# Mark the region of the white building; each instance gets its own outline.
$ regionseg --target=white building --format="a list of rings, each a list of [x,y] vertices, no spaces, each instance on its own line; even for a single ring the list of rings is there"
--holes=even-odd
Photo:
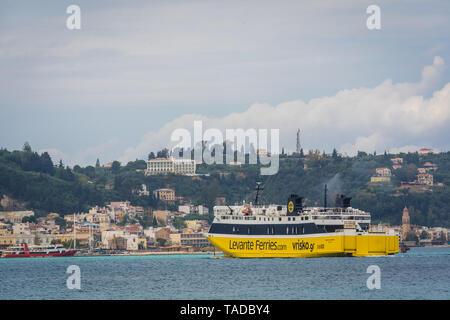
[[[31,232],[29,227],[29,223],[15,223],[13,226],[13,234],[16,235],[31,235]]]
[[[388,168],[376,168],[376,174],[377,176],[386,177],[390,177],[391,175],[391,170]]]
[[[147,168],[144,174],[148,176],[151,175],[157,175],[173,173],[173,174],[186,175],[191,175],[195,174],[196,168],[196,164],[194,160],[188,159],[161,158],[153,159],[147,161]]]
[[[206,207],[202,205],[195,206],[193,205],[181,205],[178,207],[178,211],[187,214],[195,214],[202,215],[207,214],[209,213],[209,209]]]
[[[34,211],[3,211],[5,212],[0,212],[0,219],[4,220],[5,222],[16,223],[20,223],[24,217],[29,217],[34,216]]]

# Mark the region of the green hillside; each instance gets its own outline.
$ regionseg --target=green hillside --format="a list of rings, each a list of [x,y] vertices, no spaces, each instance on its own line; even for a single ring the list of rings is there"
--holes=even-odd
[[[281,155],[279,172],[272,176],[260,176],[259,165],[244,165],[240,167],[220,165],[198,165],[197,172],[210,175],[192,177],[171,175],[146,177],[143,172],[147,163],[141,159],[122,166],[116,161],[111,168],[88,166],[83,168],[78,165],[71,169],[60,163],[55,167],[47,153],[39,155],[27,147],[22,151],[14,151],[0,150],[0,198],[3,194],[24,203],[25,208],[33,209],[41,214],[56,212],[64,214],[86,211],[91,205],[104,205],[110,201],[129,200],[135,205],[157,208],[175,208],[159,202],[151,197],[140,197],[131,191],[145,183],[150,191],[163,187],[175,188],[176,195],[188,198],[197,204],[204,204],[212,208],[216,197],[226,197],[229,204],[253,201],[255,195],[254,188],[258,180],[264,184],[264,190],[261,194],[261,202],[284,204],[291,193],[296,193],[304,197],[307,205],[322,205],[324,184],[328,185],[328,204],[333,206],[336,193],[342,193],[352,198],[352,206],[371,212],[373,221],[381,221],[399,225],[404,205],[410,209],[411,220],[413,224],[450,227],[450,153],[443,153],[420,156],[416,153],[393,155],[369,155],[361,152],[355,157],[340,157],[335,153],[329,156],[315,152],[303,157]],[[435,185],[427,190],[421,187],[409,189],[400,187],[402,181],[411,181],[415,179],[418,169],[427,162],[435,163],[439,168],[433,173]],[[386,167],[391,168],[393,175],[390,183],[370,183],[370,178],[378,167]],[[403,157],[403,168],[392,171],[392,158]]]

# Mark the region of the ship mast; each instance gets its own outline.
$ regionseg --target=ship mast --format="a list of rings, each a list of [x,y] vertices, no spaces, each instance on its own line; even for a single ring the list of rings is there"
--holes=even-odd
[[[255,189],[256,190],[255,205],[257,205],[258,204],[259,192],[263,190],[264,189],[261,185],[261,182],[258,182],[256,183],[257,185]]]
[[[76,250],[76,235],[75,220],[75,214],[74,212],[73,221],[73,227],[74,233],[73,231],[74,237],[74,250]]]

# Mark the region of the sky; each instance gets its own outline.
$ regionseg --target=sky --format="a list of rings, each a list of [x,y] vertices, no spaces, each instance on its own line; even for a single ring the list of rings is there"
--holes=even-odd
[[[49,152],[55,163],[62,159],[65,164],[93,165],[98,157],[102,164],[113,160],[128,161],[147,158],[148,153],[169,145],[171,133],[178,128],[192,129],[194,121],[202,120],[204,128],[216,128],[224,132],[229,128],[280,129],[280,147],[294,152],[297,128],[301,129],[301,143],[304,150],[314,149],[329,152],[334,148],[351,156],[359,150],[373,153],[414,151],[422,147],[430,147],[440,151],[450,150],[450,1],[363,1],[202,1],[10,1],[0,1],[0,147],[18,151],[27,140],[35,151]],[[81,8],[81,30],[70,30],[66,27],[67,7],[74,4]],[[373,4],[380,6],[381,30],[368,30],[366,23],[368,18],[367,7]]]

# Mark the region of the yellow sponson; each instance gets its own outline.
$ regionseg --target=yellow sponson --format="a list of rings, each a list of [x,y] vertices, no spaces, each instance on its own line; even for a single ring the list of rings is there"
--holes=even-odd
[[[267,237],[257,236],[241,237],[222,235],[208,234],[207,237],[210,242],[226,254],[234,257],[245,258],[254,258],[259,257],[263,258],[274,257],[299,257],[354,256],[356,257],[394,254],[399,252],[399,237],[396,235],[376,234],[350,235],[343,234],[335,235],[303,237],[293,236],[283,236]]]

